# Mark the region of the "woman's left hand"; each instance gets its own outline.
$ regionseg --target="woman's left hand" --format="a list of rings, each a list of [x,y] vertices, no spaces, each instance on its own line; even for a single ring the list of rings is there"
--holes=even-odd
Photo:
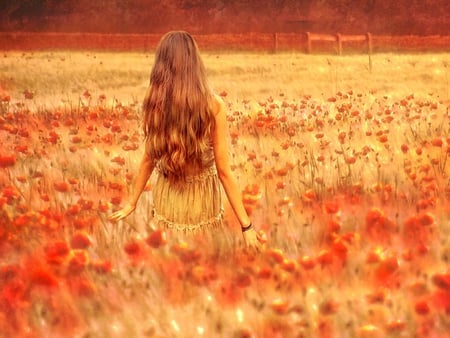
[[[262,247],[262,246],[257,236],[257,233],[255,229],[253,228],[249,230],[244,232],[243,233],[244,240],[247,248],[253,249],[257,251],[261,251]]]

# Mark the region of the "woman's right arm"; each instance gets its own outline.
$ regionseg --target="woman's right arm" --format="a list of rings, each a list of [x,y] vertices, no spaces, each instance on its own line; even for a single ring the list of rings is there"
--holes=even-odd
[[[126,217],[134,211],[140,196],[144,189],[148,180],[152,173],[154,168],[154,162],[148,154],[147,149],[145,149],[140,165],[133,189],[134,192],[130,200],[127,205],[123,208],[110,215],[109,218],[112,221],[118,221]]]
[[[219,178],[221,182],[231,206],[234,212],[237,217],[242,228],[247,227],[251,222],[249,217],[245,209],[242,199],[242,195],[237,182],[231,170],[227,141],[228,129],[226,115],[226,108],[224,102],[218,97],[216,97],[215,126],[213,134],[213,144],[215,160]],[[247,246],[259,247],[256,231],[254,228],[242,233],[243,235]]]

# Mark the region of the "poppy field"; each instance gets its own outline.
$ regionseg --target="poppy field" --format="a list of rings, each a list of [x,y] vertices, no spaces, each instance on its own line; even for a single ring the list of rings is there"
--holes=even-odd
[[[119,53],[7,52],[0,61],[0,337],[437,337],[450,337],[450,107],[447,54],[350,56],[346,57],[327,56],[252,54],[207,54],[204,59],[212,85],[228,106],[229,139],[232,168],[242,189],[245,205],[265,246],[259,254],[243,250],[239,226],[229,206],[225,204],[225,222],[238,244],[228,256],[213,260],[199,248],[169,238],[165,232],[152,226],[151,204],[152,176],[133,214],[119,223],[108,222],[108,216],[127,202],[143,150],[140,106],[146,89],[152,57],[142,55]]]

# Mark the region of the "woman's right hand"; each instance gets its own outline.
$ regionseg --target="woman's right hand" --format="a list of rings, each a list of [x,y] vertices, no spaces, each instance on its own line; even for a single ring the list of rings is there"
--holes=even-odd
[[[108,219],[114,222],[120,221],[121,220],[125,218],[133,212],[135,212],[134,211],[136,207],[135,205],[127,205],[127,206],[115,212],[108,217]]]

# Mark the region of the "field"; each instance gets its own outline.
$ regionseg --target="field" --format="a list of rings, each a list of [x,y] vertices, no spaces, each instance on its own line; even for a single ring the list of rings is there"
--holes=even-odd
[[[233,168],[252,219],[266,242],[264,250],[256,255],[241,249],[239,227],[227,204],[226,222],[238,246],[227,257],[212,261],[202,250],[168,238],[162,230],[153,228],[150,211],[153,175],[135,213],[120,224],[109,223],[106,216],[127,202],[142,152],[140,105],[145,94],[154,55],[137,53],[67,52],[4,52],[0,60],[0,251],[0,337],[444,337],[450,337],[450,174],[449,53],[351,55],[353,56],[208,52],[203,56],[212,86],[229,107],[229,142]]]

